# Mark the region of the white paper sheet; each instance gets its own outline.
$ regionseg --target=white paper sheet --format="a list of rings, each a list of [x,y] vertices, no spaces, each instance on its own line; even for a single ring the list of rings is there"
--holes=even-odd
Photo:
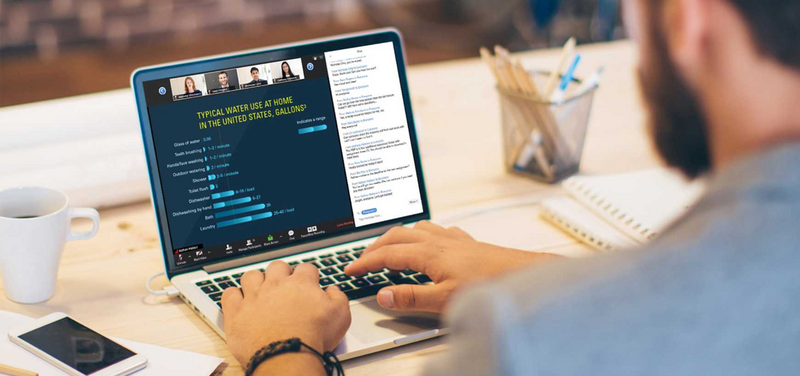
[[[222,363],[223,359],[190,352],[170,349],[111,337],[113,340],[137,353],[145,356],[148,360],[148,366],[134,375],[138,376],[174,375],[209,376]],[[68,375],[24,349],[8,340],[8,331],[15,326],[27,324],[34,321],[34,319],[15,313],[0,310],[0,363],[27,370],[36,372],[41,376],[63,376]]]

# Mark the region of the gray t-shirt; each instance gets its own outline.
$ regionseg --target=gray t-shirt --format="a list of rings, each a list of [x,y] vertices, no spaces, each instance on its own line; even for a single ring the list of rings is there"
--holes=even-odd
[[[536,266],[460,294],[453,303],[446,319],[453,332],[449,339],[451,350],[427,366],[426,375],[800,375],[800,144],[793,144],[742,159],[710,178],[708,193],[687,216],[655,242],[644,249],[577,260],[567,260]]]

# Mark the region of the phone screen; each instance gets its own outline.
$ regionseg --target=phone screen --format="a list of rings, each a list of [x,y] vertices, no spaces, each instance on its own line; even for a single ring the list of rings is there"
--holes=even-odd
[[[85,375],[89,375],[124,360],[136,355],[135,353],[88,328],[70,318],[66,317],[19,336],[23,340]]]

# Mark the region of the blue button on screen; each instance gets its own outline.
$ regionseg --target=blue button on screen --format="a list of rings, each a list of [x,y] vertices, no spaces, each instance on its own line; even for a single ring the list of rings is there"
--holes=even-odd
[[[364,215],[373,213],[377,212],[377,209],[375,208],[370,208],[372,209],[367,209],[362,211],[361,214]]]

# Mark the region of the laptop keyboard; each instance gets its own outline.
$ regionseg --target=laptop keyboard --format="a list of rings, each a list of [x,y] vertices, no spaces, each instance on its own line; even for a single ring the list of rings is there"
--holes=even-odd
[[[310,263],[319,269],[319,284],[324,289],[332,285],[336,286],[347,295],[349,299],[353,300],[374,295],[383,287],[406,284],[422,284],[432,282],[428,276],[411,270],[407,270],[399,272],[391,272],[387,269],[354,278],[344,273],[344,268],[356,259],[360,257],[366,247],[357,247],[353,248],[287,262],[290,266],[295,267],[301,263]],[[241,287],[241,278],[244,273],[238,273],[227,276],[222,276],[196,282],[197,286],[222,309],[221,301],[222,291],[230,287]],[[265,272],[265,268],[259,268],[260,272]]]

